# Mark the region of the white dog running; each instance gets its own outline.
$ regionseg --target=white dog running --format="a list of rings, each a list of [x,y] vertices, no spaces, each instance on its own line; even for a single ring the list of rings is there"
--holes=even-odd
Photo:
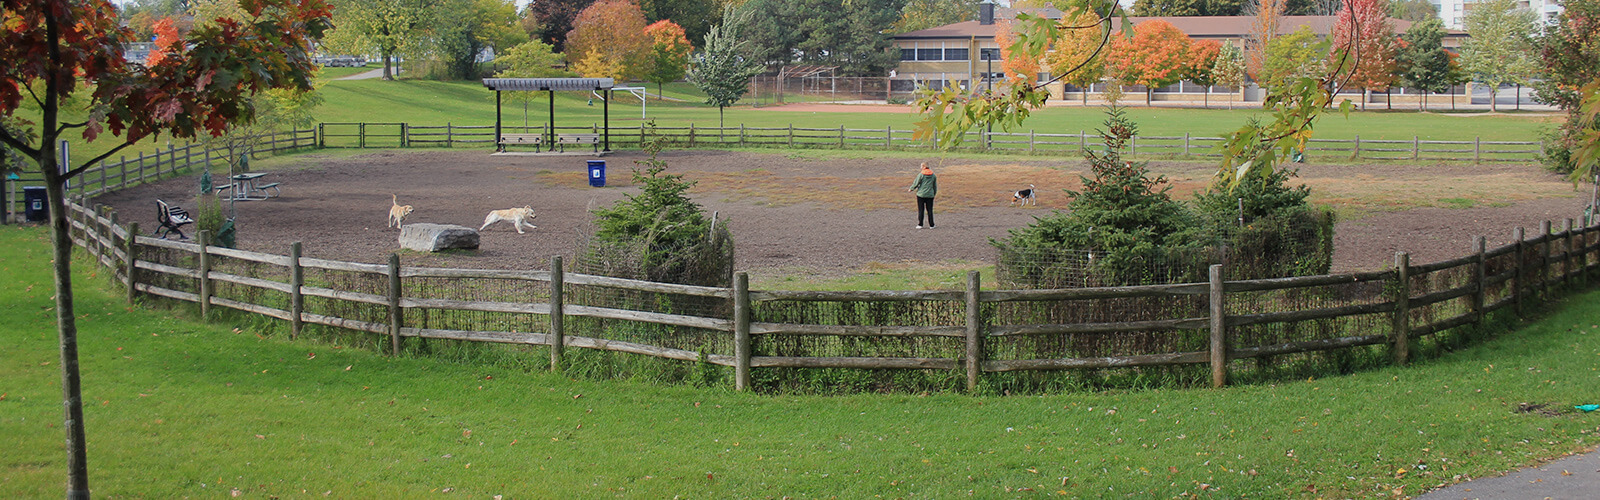
[[[480,232],[489,225],[495,222],[502,221],[512,222],[514,226],[519,234],[524,234],[522,226],[527,225],[529,229],[534,229],[538,227],[528,222],[529,219],[533,219],[537,216],[531,206],[492,211],[487,215],[482,227],[480,227]]]

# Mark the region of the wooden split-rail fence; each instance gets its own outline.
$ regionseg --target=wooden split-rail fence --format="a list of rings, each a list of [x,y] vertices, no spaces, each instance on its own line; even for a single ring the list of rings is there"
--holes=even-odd
[[[675,147],[704,148],[746,147],[800,147],[846,149],[927,149],[930,144],[913,138],[914,129],[889,126],[880,129],[795,127],[756,127],[752,126],[704,127],[693,124],[682,126],[610,125],[610,148],[635,148],[652,137],[662,139]],[[1305,154],[1308,161],[1346,161],[1357,160],[1424,161],[1452,163],[1508,162],[1536,163],[1542,151],[1542,142],[1485,140],[1478,136],[1471,140],[1366,139],[1357,135],[1349,139],[1310,139]],[[482,147],[491,150],[496,142],[494,125],[420,125],[401,123],[324,123],[318,125],[318,147]],[[974,131],[966,133],[962,143],[965,149],[1018,154],[1077,154],[1084,148],[1099,146],[1100,136],[1087,130],[1072,133],[1028,131]],[[1179,136],[1135,136],[1128,145],[1132,154],[1163,157],[1220,157],[1213,149],[1223,138],[1186,134]],[[594,124],[578,126],[502,126],[502,134],[541,134],[548,141],[567,133],[605,133],[604,125]]]
[[[1471,327],[1505,307],[1521,311],[1562,291],[1584,289],[1597,264],[1600,226],[1545,225],[1530,236],[1517,229],[1508,244],[1488,249],[1485,238],[1474,239],[1460,258],[1418,265],[1401,252],[1387,271],[1272,279],[1224,280],[1221,266],[1212,266],[1209,282],[1049,290],[984,290],[973,271],[961,290],[833,291],[750,290],[746,274],[736,272],[731,287],[688,286],[565,272],[561,257],[553,258],[548,270],[482,270],[408,266],[393,254],[385,265],[307,258],[297,242],[282,255],[207,246],[204,235],[192,243],[143,236],[136,225],[120,226],[114,213],[69,202],[73,241],[126,286],[127,300],[146,295],[198,304],[203,317],[222,307],[286,321],[293,336],[309,324],[381,335],[393,353],[411,338],[548,346],[551,368],[561,368],[564,349],[594,349],[733,367],[735,387],[749,390],[754,369],[875,369],[944,370],[963,375],[968,389],[978,386],[985,373],[1180,365],[1209,366],[1213,386],[1227,384],[1231,370],[1249,369],[1248,360],[1291,360],[1346,349],[1387,349],[1394,363],[1405,364],[1415,343],[1455,328]]]

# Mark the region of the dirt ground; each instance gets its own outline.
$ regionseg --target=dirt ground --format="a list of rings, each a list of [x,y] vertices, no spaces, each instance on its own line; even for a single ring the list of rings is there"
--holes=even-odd
[[[1077,188],[1083,161],[1016,158],[969,159],[907,156],[903,153],[790,151],[738,152],[697,150],[663,152],[669,171],[699,182],[691,193],[704,208],[730,224],[735,237],[737,267],[758,276],[800,275],[843,276],[868,266],[993,261],[994,251],[988,242],[1068,204],[1062,189]],[[434,255],[403,251],[402,260],[415,265],[510,269],[547,267],[551,256],[570,256],[592,223],[588,211],[635,192],[629,174],[643,153],[628,151],[608,155],[607,187],[589,187],[584,156],[492,156],[485,151],[443,150],[348,151],[328,151],[257,161],[257,170],[269,173],[265,181],[282,183],[282,197],[236,203],[240,248],[286,255],[291,242],[302,241],[307,257],[378,263],[397,250],[397,229],[384,227],[392,193],[416,210],[406,221],[454,224],[478,228],[490,210],[531,205],[537,212],[536,229],[520,235],[506,222],[484,229],[479,251]],[[1491,247],[1508,241],[1514,227],[1538,228],[1540,221],[1580,217],[1589,193],[1531,165],[1306,165],[1300,178],[1314,189],[1314,200],[1339,206],[1343,216],[1337,227],[1335,271],[1376,269],[1392,263],[1395,250],[1409,251],[1415,264],[1464,255],[1476,235],[1488,236]],[[137,221],[147,235],[156,225],[154,199],[161,198],[192,210],[196,178],[189,176],[117,192],[94,200],[117,208],[122,221]],[[915,201],[907,191],[919,161],[928,161],[938,172],[937,229],[916,229]],[[1180,198],[1206,185],[1211,164],[1154,162],[1151,169],[1169,176]],[[1009,193],[1032,184],[1039,190],[1039,207],[1011,207]]]

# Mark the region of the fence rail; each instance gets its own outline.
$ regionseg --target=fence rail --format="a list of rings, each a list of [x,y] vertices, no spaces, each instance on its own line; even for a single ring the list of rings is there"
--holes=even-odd
[[[209,167],[213,160],[224,160],[220,153],[200,143],[190,143],[180,146],[168,144],[165,150],[158,149],[152,153],[140,153],[133,157],[122,155],[115,162],[105,161],[87,169],[68,183],[66,192],[80,198],[87,198],[192,171],[196,165]],[[315,146],[317,142],[317,128],[309,128],[265,134],[251,154],[276,154],[284,151]],[[19,172],[18,179],[8,180],[6,189],[22,192],[21,187],[44,186],[44,179],[38,171]],[[20,213],[24,200],[7,192],[5,205],[0,207],[0,218]]]
[[[612,148],[637,147],[652,136],[662,138],[675,147],[786,147],[928,149],[928,142],[914,139],[912,129],[889,126],[881,129],[747,126],[707,127],[691,124],[687,126],[611,126],[609,141]],[[1438,140],[1375,140],[1356,137],[1349,139],[1311,139],[1304,153],[1308,160],[1350,161],[1363,160],[1463,162],[1536,162],[1543,149],[1540,141]],[[322,123],[319,145],[326,147],[475,147],[496,143],[494,125],[413,125],[401,123]],[[962,143],[966,149],[1015,154],[1073,154],[1099,140],[1099,136],[1086,130],[1075,133],[1048,133],[1033,131],[973,131],[965,134]],[[1165,157],[1217,157],[1212,148],[1224,138],[1188,135],[1176,136],[1134,136],[1130,145],[1132,154]],[[503,133],[541,133],[549,138],[562,133],[601,133],[607,129],[601,123],[576,126],[502,126]]]
[[[1352,274],[1224,281],[1221,266],[1212,266],[1211,282],[1053,290],[982,290],[973,271],[964,290],[820,291],[749,290],[744,272],[736,274],[734,287],[687,286],[564,272],[558,257],[547,271],[509,271],[405,266],[393,255],[388,266],[303,258],[298,243],[289,246],[287,256],[210,247],[203,234],[197,242],[177,242],[139,235],[138,226],[120,227],[115,212],[69,202],[73,241],[126,286],[130,303],[139,293],[198,304],[204,317],[218,306],[287,321],[294,335],[309,323],[380,335],[396,353],[407,337],[550,347],[552,367],[560,367],[564,348],[592,349],[733,367],[738,390],[751,387],[751,369],[942,370],[964,372],[968,390],[990,373],[1184,365],[1210,368],[1213,385],[1226,385],[1232,372],[1250,368],[1246,360],[1292,357],[1382,345],[1394,363],[1407,363],[1413,345],[1436,334],[1481,323],[1492,311],[1510,307],[1522,313],[1529,301],[1585,287],[1600,258],[1600,226],[1555,228],[1548,222],[1528,237],[1519,227],[1511,244],[1488,249],[1480,236],[1464,256],[1413,266],[1405,253],[1398,253],[1392,270]]]

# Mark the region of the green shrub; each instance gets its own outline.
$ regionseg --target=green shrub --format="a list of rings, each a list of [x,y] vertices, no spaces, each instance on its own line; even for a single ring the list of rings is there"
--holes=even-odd
[[[649,158],[635,162],[641,167],[633,170],[633,182],[642,186],[640,194],[628,196],[609,207],[593,210],[598,228],[579,254],[580,270],[608,269],[608,275],[665,282],[711,286],[730,286],[733,263],[733,241],[726,224],[714,221],[686,194],[695,182],[684,180],[682,175],[667,174],[668,165],[657,156],[665,143],[658,138],[645,142]]]

